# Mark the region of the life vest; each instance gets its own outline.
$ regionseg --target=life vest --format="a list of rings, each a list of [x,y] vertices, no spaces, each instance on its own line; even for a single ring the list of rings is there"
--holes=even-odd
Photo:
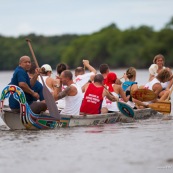
[[[133,84],[137,84],[137,82],[131,81],[126,81],[122,84],[122,88],[126,95],[126,96],[130,95],[131,87]],[[129,101],[132,101],[132,98],[130,97]]]

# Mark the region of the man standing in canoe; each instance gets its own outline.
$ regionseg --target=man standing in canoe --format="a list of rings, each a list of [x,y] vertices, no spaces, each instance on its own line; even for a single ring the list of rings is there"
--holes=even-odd
[[[27,71],[29,71],[31,67],[31,61],[29,56],[22,56],[19,60],[19,65],[15,70],[13,74],[13,76],[10,83],[8,84],[18,86],[24,91],[26,98],[27,102],[30,106],[31,110],[35,113],[39,114],[41,112],[46,110],[47,108],[46,104],[42,102],[33,101],[36,99],[38,100],[39,98],[39,94],[35,92],[31,89],[31,86],[34,86],[35,83],[39,74],[40,73],[37,73],[33,76],[31,80],[30,79],[28,75]],[[18,102],[14,98],[12,94],[9,99],[9,105],[13,112],[20,112],[20,106]]]

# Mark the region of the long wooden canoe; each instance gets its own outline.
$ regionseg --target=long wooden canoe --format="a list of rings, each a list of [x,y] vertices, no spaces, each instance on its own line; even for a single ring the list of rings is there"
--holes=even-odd
[[[38,114],[34,114],[31,110],[29,106],[26,101],[25,95],[21,88],[17,86],[13,85],[7,85],[3,90],[1,95],[0,104],[0,115],[4,122],[10,129],[15,130],[24,130],[22,129],[30,130],[34,130],[41,129],[39,130],[48,129],[52,129],[60,127],[64,127],[85,126],[89,126],[105,124],[105,123],[110,124],[118,122],[130,122],[134,121],[138,119],[144,119],[158,115],[158,112],[153,110],[149,108],[141,110],[135,110],[134,116],[133,118],[129,117],[126,116],[119,112],[109,113],[105,114],[89,115],[65,115],[59,114],[61,115],[61,119],[59,120],[54,117],[50,116],[51,115],[47,112],[48,113]],[[4,100],[10,96],[12,93],[14,97],[14,98],[19,101],[21,110],[20,113],[15,113],[11,111],[9,107],[4,107]]]

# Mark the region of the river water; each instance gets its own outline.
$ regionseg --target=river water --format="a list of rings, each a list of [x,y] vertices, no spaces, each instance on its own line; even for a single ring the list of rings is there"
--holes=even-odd
[[[131,173],[135,172],[142,173],[150,172],[153,173],[158,173],[173,172],[173,120],[166,120],[158,118],[152,119],[142,120],[132,123],[121,123],[91,127],[81,127],[65,128],[43,131],[13,131],[9,130],[0,118],[0,173],[34,173],[38,172],[47,173],[57,172],[66,173],[116,173],[114,172]],[[0,72],[0,92],[10,80],[12,72]],[[145,84],[148,78],[148,70],[137,70],[137,80],[140,85]],[[125,70],[117,70],[116,72],[120,78]]]

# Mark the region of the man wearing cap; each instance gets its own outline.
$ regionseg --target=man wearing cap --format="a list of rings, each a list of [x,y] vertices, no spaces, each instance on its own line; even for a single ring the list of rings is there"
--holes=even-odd
[[[54,93],[56,89],[57,91],[57,81],[51,77],[52,71],[52,69],[50,65],[49,64],[45,64],[41,66],[41,72],[43,80],[46,86],[52,94],[54,97]],[[38,78],[39,82],[43,85],[43,83],[40,77],[40,75]]]

